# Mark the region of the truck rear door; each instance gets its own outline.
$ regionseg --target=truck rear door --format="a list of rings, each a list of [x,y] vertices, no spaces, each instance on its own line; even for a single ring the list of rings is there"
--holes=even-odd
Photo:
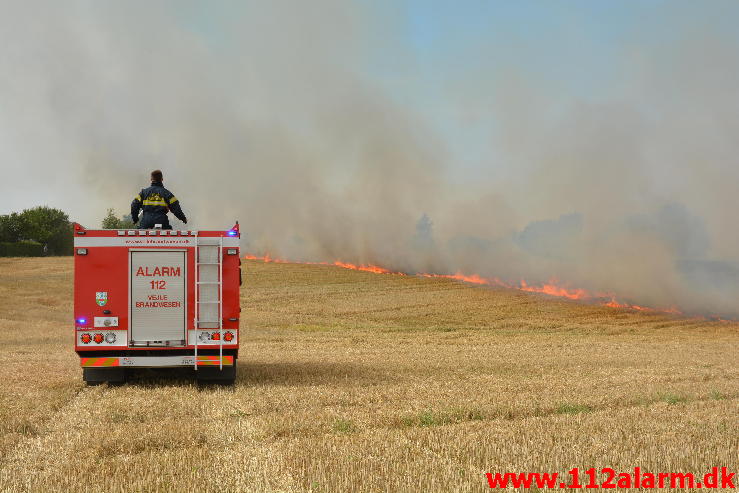
[[[129,277],[130,297],[130,340],[132,346],[184,346],[186,338],[186,285],[187,280],[186,265],[186,250],[130,250],[130,273]]]

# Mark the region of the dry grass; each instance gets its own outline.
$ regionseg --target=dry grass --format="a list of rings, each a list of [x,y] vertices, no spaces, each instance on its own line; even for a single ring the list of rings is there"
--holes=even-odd
[[[236,388],[199,387],[188,379],[143,376],[122,387],[84,387],[72,345],[71,259],[0,259],[0,491],[485,491],[484,471],[565,471],[575,466],[703,473],[711,467],[739,463],[739,367],[739,325],[672,318],[562,302],[517,292],[470,287],[451,281],[368,274],[330,267],[247,263],[243,296],[242,352]]]

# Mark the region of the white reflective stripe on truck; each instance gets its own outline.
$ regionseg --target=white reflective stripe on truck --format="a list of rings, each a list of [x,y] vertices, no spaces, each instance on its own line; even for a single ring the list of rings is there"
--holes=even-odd
[[[82,367],[117,367],[121,366],[128,367],[164,367],[193,366],[195,363],[195,356],[190,355],[188,356],[141,356],[119,357],[83,357],[80,359]],[[222,359],[215,355],[197,355],[197,366],[218,366],[222,363],[223,366],[232,366],[234,362],[232,355],[224,355]]]
[[[196,243],[196,237],[160,236],[105,237],[83,236],[75,236],[74,241],[74,247],[169,247],[194,247]],[[224,247],[240,247],[240,238],[236,237],[222,237]],[[216,240],[220,237],[212,237]]]

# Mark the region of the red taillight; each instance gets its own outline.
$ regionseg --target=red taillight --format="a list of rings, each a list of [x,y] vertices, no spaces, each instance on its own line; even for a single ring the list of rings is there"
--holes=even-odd
[[[234,335],[233,333],[229,331],[224,334],[224,340],[228,342],[232,341],[234,339]]]
[[[80,338],[82,343],[84,344],[88,344],[91,342],[92,338],[90,334],[88,333],[83,333]]]
[[[220,340],[220,336],[219,332],[213,332],[211,335],[211,339],[214,340]]]
[[[104,341],[104,337],[102,333],[96,333],[95,335],[94,333],[93,339],[95,343],[100,344]]]

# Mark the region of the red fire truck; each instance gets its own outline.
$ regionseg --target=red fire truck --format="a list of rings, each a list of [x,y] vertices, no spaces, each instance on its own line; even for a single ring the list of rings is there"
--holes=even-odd
[[[241,281],[240,238],[238,223],[227,231],[196,231],[153,229],[147,230],[89,230],[75,223],[73,227],[75,261],[74,284],[75,350],[80,357],[84,380],[89,384],[125,381],[127,368],[176,367],[193,367],[199,380],[234,383],[239,346],[240,288]]]

